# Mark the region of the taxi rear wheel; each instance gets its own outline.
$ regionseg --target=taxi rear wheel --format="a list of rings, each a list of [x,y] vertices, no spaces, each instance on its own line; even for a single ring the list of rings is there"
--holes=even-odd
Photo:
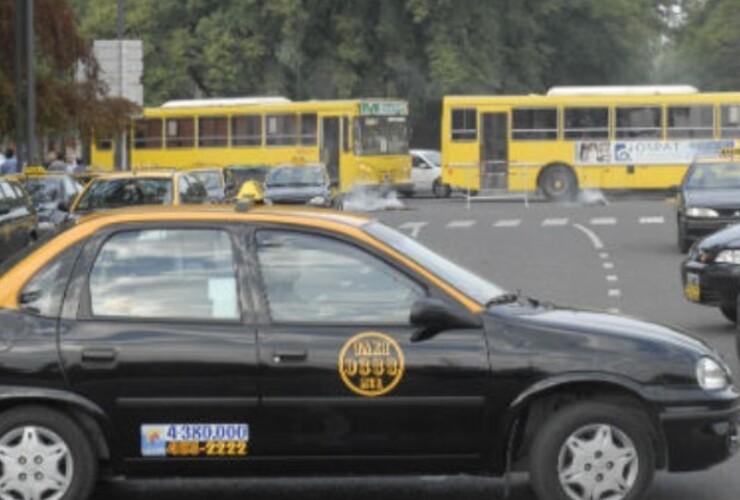
[[[25,407],[10,410],[0,414],[0,498],[59,500],[86,500],[92,492],[97,474],[97,464],[91,444],[79,426],[65,414],[42,407]]]
[[[571,405],[553,414],[542,426],[537,433],[529,453],[530,479],[538,498],[542,500],[556,499],[561,500],[632,500],[639,499],[651,483],[655,466],[655,452],[652,440],[648,432],[649,424],[635,411],[611,404],[596,402],[585,402]]]
[[[724,305],[720,307],[721,314],[729,321],[733,323],[737,323],[737,305]]]

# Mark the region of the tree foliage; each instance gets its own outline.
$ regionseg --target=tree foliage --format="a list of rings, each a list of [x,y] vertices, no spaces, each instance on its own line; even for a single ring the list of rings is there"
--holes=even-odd
[[[89,42],[77,32],[75,17],[66,0],[35,0],[34,16],[37,107],[37,126],[40,133],[78,131],[86,135],[94,128],[107,131],[120,129],[129,114],[135,110],[135,106],[125,100],[104,98],[105,89],[98,77],[98,66],[92,55]],[[0,137],[3,133],[12,135],[16,129],[15,100],[15,31],[14,0],[0,0]],[[78,73],[79,66],[83,68],[82,79]]]

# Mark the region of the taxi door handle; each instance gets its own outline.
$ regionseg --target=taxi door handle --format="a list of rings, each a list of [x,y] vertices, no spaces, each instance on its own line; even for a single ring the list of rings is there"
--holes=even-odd
[[[113,363],[116,358],[116,351],[113,349],[107,349],[96,348],[92,349],[84,349],[82,352],[82,363],[103,364]]]
[[[305,361],[308,356],[307,350],[297,350],[293,351],[287,350],[280,350],[278,351],[273,351],[273,362],[277,364],[277,363],[288,362],[296,362]]]

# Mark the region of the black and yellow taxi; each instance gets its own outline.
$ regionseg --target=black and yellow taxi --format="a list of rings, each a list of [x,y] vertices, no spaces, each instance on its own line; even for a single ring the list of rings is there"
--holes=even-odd
[[[729,225],[740,223],[740,148],[726,148],[721,151],[719,156],[697,159],[688,169],[678,190],[677,229],[677,243],[681,252],[687,253],[694,242]]]
[[[163,205],[172,206],[190,204],[201,204],[208,201],[208,192],[200,180],[186,171],[171,169],[145,169],[126,172],[121,172],[98,175],[89,182],[75,200],[70,209],[70,214],[75,218],[99,210],[142,205]]]
[[[32,203],[27,193],[18,179],[9,177],[0,177],[0,262],[37,239],[38,233],[38,219]]]
[[[527,469],[539,499],[638,498],[647,490],[655,470],[693,471],[724,461],[735,451],[739,396],[723,359],[705,343],[665,327],[620,316],[564,308],[509,293],[376,220],[321,209],[274,207],[246,210],[243,205],[108,210],[90,215],[0,271],[0,497],[85,500],[101,467],[121,475],[245,475],[440,474],[469,473],[493,475]]]
[[[75,177],[64,172],[49,172],[42,167],[31,167],[25,169],[23,174],[17,177],[28,193],[38,216],[39,232],[54,230],[63,223],[72,204],[79,193],[83,190],[83,186]]]

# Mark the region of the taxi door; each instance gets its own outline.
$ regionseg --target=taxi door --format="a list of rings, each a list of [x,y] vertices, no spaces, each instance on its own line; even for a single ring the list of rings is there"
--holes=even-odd
[[[303,471],[345,471],[362,473],[434,470],[434,466],[454,460],[461,466],[479,463],[486,444],[485,396],[490,378],[483,333],[480,329],[446,331],[422,342],[412,342],[413,329],[409,321],[411,305],[418,299],[435,293],[427,284],[374,251],[327,234],[275,229],[257,229],[251,241],[262,284],[260,325],[258,331],[261,374],[261,405],[259,431],[251,438],[255,457],[270,458],[269,464],[280,470],[293,466]]]
[[[256,336],[254,327],[249,326],[250,308],[240,294],[242,252],[238,251],[238,238],[226,228],[192,225],[144,225],[113,229],[98,235],[86,245],[75,269],[62,312],[59,337],[62,363],[69,383],[76,392],[96,403],[111,417],[117,443],[113,446],[114,458],[130,472],[141,466],[151,473],[154,467],[214,473],[230,467],[241,471],[249,466],[249,439],[258,406]]]

